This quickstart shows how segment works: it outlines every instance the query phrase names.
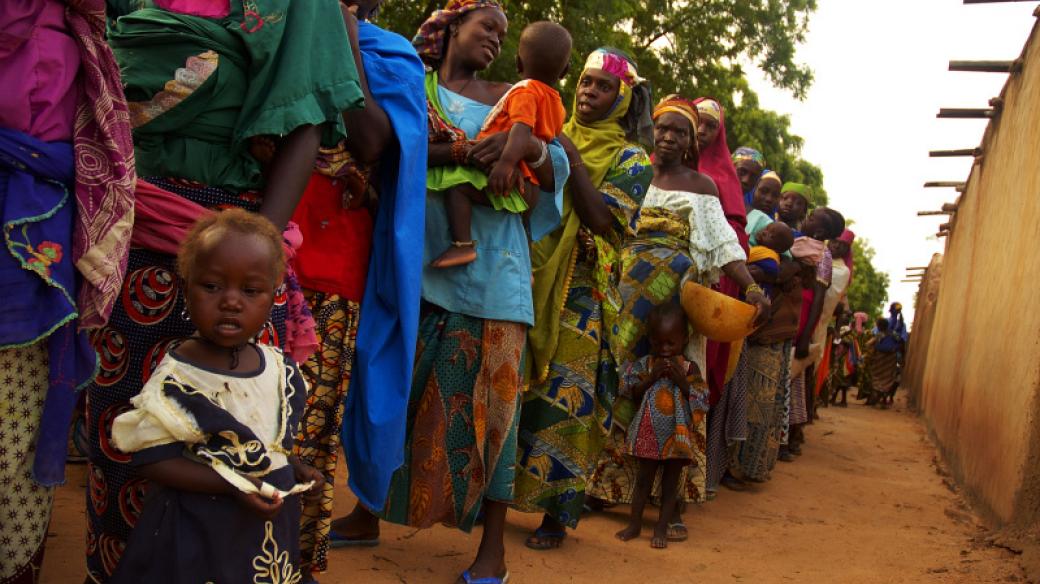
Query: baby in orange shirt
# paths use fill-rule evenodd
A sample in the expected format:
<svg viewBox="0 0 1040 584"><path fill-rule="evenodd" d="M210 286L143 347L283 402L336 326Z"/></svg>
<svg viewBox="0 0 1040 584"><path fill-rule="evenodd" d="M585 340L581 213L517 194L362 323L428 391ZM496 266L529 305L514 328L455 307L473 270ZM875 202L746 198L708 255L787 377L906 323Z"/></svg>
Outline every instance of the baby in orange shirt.
<svg viewBox="0 0 1040 584"><path fill-rule="evenodd" d="M572 40L568 30L556 23L542 21L530 24L520 35L517 60L518 71L523 79L512 87L499 101L490 113L477 139L508 130L508 138L500 157L487 175L471 167L460 167L457 171L444 173L445 184L429 187L434 190L443 190L449 225L453 241L451 247L431 263L431 267L442 268L464 265L473 262L477 258L476 245L470 234L472 200L483 189L493 208L518 213L528 211L528 205L520 189L537 194L538 182L531 168L538 168L548 160L548 153L544 148L541 158L530 165L522 159L532 135L546 143L553 140L561 133L566 114L560 95L552 86L566 75L569 65Z"/></svg>

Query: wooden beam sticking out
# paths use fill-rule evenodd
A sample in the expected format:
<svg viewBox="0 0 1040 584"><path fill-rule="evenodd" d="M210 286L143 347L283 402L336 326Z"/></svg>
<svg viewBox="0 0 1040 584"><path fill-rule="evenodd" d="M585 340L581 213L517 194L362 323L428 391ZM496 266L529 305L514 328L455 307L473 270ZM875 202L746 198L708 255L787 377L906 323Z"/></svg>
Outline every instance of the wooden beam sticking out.
<svg viewBox="0 0 1040 584"><path fill-rule="evenodd" d="M925 188L953 188L962 193L966 186L966 183L962 181L931 181L923 183Z"/></svg>
<svg viewBox="0 0 1040 584"><path fill-rule="evenodd" d="M929 152L929 157L966 157L970 156L974 157L981 156L982 152L982 148L978 148L946 150L933 150Z"/></svg>
<svg viewBox="0 0 1040 584"><path fill-rule="evenodd" d="M925 267L907 267L906 269L908 272L913 271L925 271L929 268Z"/></svg>
<svg viewBox="0 0 1040 584"><path fill-rule="evenodd" d="M944 119L975 119L992 118L994 115L994 110L991 108L940 108L939 112L936 117Z"/></svg>
<svg viewBox="0 0 1040 584"><path fill-rule="evenodd" d="M904 279L900 281L903 283L920 283L924 280L918 279Z"/></svg>
<svg viewBox="0 0 1040 584"><path fill-rule="evenodd" d="M951 212L943 211L918 211L916 215L920 217L927 216L937 216L942 215L944 216L952 214Z"/></svg>
<svg viewBox="0 0 1040 584"><path fill-rule="evenodd" d="M955 213L959 207L958 203L946 203L941 206L942 211L949 213Z"/></svg>
<svg viewBox="0 0 1040 584"><path fill-rule="evenodd" d="M1009 73L1016 72L1021 69L1022 63L1020 59L1018 60L951 60L949 63L949 70L959 72L978 72Z"/></svg>
<svg viewBox="0 0 1040 584"><path fill-rule="evenodd" d="M985 4L992 3L1015 2L1019 2L1028 1L1030 0L963 0L963 4Z"/></svg>

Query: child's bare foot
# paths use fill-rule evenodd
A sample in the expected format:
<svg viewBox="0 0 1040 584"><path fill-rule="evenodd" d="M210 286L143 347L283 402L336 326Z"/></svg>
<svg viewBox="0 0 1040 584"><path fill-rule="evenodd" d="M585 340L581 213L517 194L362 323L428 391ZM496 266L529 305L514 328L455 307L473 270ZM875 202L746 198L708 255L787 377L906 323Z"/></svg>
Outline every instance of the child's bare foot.
<svg viewBox="0 0 1040 584"><path fill-rule="evenodd" d="M641 527L637 525L631 525L619 531L615 534L617 539L624 541L628 541L637 538L641 533Z"/></svg>
<svg viewBox="0 0 1040 584"><path fill-rule="evenodd" d="M470 246L453 246L446 251L431 263L431 266L435 268L445 268L465 265L474 262L477 257L477 252L471 244Z"/></svg>
<svg viewBox="0 0 1040 584"><path fill-rule="evenodd" d="M654 549L665 549L668 545L668 529L667 525L656 525L651 540L651 547Z"/></svg>

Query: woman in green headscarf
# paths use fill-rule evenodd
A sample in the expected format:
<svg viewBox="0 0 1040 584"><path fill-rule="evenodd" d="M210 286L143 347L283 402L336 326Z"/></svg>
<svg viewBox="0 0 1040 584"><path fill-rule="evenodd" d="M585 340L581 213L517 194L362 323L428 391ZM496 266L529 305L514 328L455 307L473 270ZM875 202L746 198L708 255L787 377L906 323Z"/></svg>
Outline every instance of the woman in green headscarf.
<svg viewBox="0 0 1040 584"><path fill-rule="evenodd" d="M520 422L518 470L515 483L514 506L524 512L544 512L543 523L526 542L531 549L558 548L566 534L565 527L576 528L584 505L586 478L595 464L611 424L612 405L617 385L616 367L605 338L620 304L616 286L616 263L623 239L633 234L635 217L652 175L651 161L640 143L650 144L651 130L649 87L638 75L632 59L612 49L600 49L590 54L579 80L571 118L561 139L573 169L565 195L562 226L535 244L531 253L534 272L535 326L529 330L531 353L531 385L524 397Z"/></svg>

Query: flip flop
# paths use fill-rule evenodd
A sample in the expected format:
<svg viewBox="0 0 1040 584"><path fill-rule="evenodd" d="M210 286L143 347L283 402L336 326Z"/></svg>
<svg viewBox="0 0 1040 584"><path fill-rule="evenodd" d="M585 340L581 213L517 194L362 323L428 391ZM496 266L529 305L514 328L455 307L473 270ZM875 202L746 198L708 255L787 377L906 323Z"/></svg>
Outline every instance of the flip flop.
<svg viewBox="0 0 1040 584"><path fill-rule="evenodd" d="M680 522L670 523L667 526L667 541L672 542L685 542L688 538L688 528L681 520Z"/></svg>
<svg viewBox="0 0 1040 584"><path fill-rule="evenodd" d="M508 570L502 578L494 577L476 578L472 577L468 569L462 573L461 577L466 584L507 584L510 577Z"/></svg>
<svg viewBox="0 0 1040 584"><path fill-rule="evenodd" d="M544 530L538 527L531 538L525 539L525 546L531 549L541 551L559 548L567 535L565 531L556 531ZM536 537L538 541L531 541Z"/></svg>
<svg viewBox="0 0 1040 584"><path fill-rule="evenodd" d="M358 547L376 547L379 543L379 538L363 539L356 539L343 536L332 530L329 531L329 547L335 549L339 548Z"/></svg>

